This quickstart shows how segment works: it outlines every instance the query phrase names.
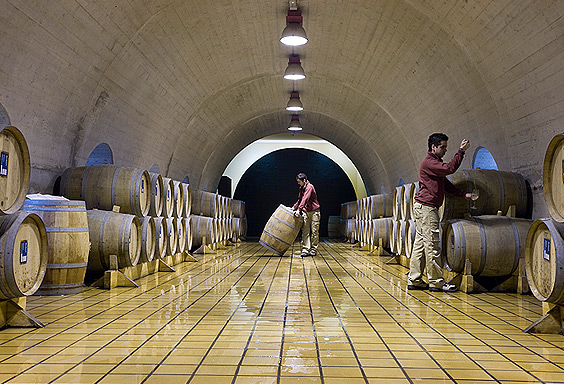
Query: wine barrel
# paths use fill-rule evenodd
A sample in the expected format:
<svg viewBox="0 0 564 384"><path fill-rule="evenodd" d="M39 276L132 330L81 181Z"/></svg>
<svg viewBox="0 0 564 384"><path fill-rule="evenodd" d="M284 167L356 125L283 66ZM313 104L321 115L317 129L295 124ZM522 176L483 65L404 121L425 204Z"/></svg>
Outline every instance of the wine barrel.
<svg viewBox="0 0 564 384"><path fill-rule="evenodd" d="M393 218L388 217L373 219L372 222L372 244L376 246L380 246L380 239L383 248L388 249L390 248L390 233L392 229L391 226Z"/></svg>
<svg viewBox="0 0 564 384"><path fill-rule="evenodd" d="M296 238L300 229L303 224L303 218L294 216L292 209L286 206L280 205L271 216L266 225L261 235L259 242L261 245L278 255L282 256L292 244Z"/></svg>
<svg viewBox="0 0 564 384"><path fill-rule="evenodd" d="M163 177L163 203L162 216L166 218L173 217L174 212L175 208L174 191L174 184L172 178Z"/></svg>
<svg viewBox="0 0 564 384"><path fill-rule="evenodd" d="M472 265L471 274L475 276L484 276L491 277L511 275L518 267L519 259L524 257L525 251L525 242L532 220L518 219L504 216L488 215L483 216L451 220L445 223L443 230L442 245L442 252L445 268L450 271L459 273L464 271L465 259L469 259Z"/></svg>
<svg viewBox="0 0 564 384"><path fill-rule="evenodd" d="M233 216L239 218L245 217L246 215L246 205L244 201L238 200L234 200L232 201L233 209Z"/></svg>
<svg viewBox="0 0 564 384"><path fill-rule="evenodd" d="M25 139L22 133L15 127L11 126L7 126L0 131L0 213L7 215L19 211L24 203L29 186L31 167L29 150Z"/></svg>
<svg viewBox="0 0 564 384"><path fill-rule="evenodd" d="M369 205L368 203L369 209L367 216L367 220L371 220L383 217L391 217L393 213L393 197L389 194L379 194L377 195L372 195L368 197Z"/></svg>
<svg viewBox="0 0 564 384"><path fill-rule="evenodd" d="M166 254L168 256L176 254L178 243L178 234L177 221L175 217L170 217L165 219L167 224L166 248L167 249Z"/></svg>
<svg viewBox="0 0 564 384"><path fill-rule="evenodd" d="M409 197L410 203L409 208L410 212L409 216L412 220L413 219L415 218L415 214L413 209L415 202L415 198L417 195L419 191L419 183L418 181L413 183L413 185L410 189Z"/></svg>
<svg viewBox="0 0 564 384"><path fill-rule="evenodd" d="M564 222L564 146L564 134L557 134L550 142L545 153L543 168L543 192L548 209L553 219L559 222Z"/></svg>
<svg viewBox="0 0 564 384"><path fill-rule="evenodd" d="M339 238L340 236L340 228L339 230L340 224L340 216L329 216L328 219L328 237L333 238Z"/></svg>
<svg viewBox="0 0 564 384"><path fill-rule="evenodd" d="M356 211L357 205L356 201L352 201L350 202L342 203L341 206L341 216L343 219L347 219L354 218L356 214Z"/></svg>
<svg viewBox="0 0 564 384"><path fill-rule="evenodd" d="M183 190L184 202L185 202L182 217L187 218L189 218L191 213L192 207L192 196L191 187L189 184L185 183L181 183L181 186Z"/></svg>
<svg viewBox="0 0 564 384"><path fill-rule="evenodd" d="M184 253L186 249L186 230L184 218L178 218L176 219L177 229L177 246L176 253Z"/></svg>
<svg viewBox="0 0 564 384"><path fill-rule="evenodd" d="M392 197L392 215L395 220L397 220L401 219L401 200L403 188L403 186L399 186L394 189Z"/></svg>
<svg viewBox="0 0 564 384"><path fill-rule="evenodd" d="M161 259L166 256L167 248L168 236L168 232L166 218L162 217L154 217L155 229L155 257Z"/></svg>
<svg viewBox="0 0 564 384"><path fill-rule="evenodd" d="M132 214L141 217L145 216L149 213L151 196L150 177L147 171L135 168L119 167L108 164L103 165L93 165L85 167L69 168L63 174L61 180L61 192L63 196L75 200L85 200L87 209L97 209L111 211L114 205L120 206L120 213Z"/></svg>
<svg viewBox="0 0 564 384"><path fill-rule="evenodd" d="M527 235L525 251L525 262L527 279L532 293L540 301L556 304L564 304L564 223L555 220L550 218L546 218L535 221L531 226Z"/></svg>
<svg viewBox="0 0 564 384"><path fill-rule="evenodd" d="M404 185L404 187L402 191L402 195L400 199L401 201L401 218L404 220L408 220L414 218L413 214L412 201L413 197L418 191L418 181L413 183L409 183Z"/></svg>
<svg viewBox="0 0 564 384"><path fill-rule="evenodd" d="M102 272L110 269L110 255L117 255L118 268L122 268L134 266L139 262L141 251L141 240L142 236L140 222L136 216L108 211L96 210L87 210L89 234L91 245L87 270L94 272Z"/></svg>
<svg viewBox="0 0 564 384"><path fill-rule="evenodd" d="M409 223L405 220L399 220L398 223L398 227L396 232L396 236L395 253L399 254L400 255L406 255L406 231L408 228Z"/></svg>
<svg viewBox="0 0 564 384"><path fill-rule="evenodd" d="M20 211L14 214L0 217L0 272L0 299L7 299L32 295L39 289L46 272L46 268L48 260L47 235L45 227L40 217L30 212Z"/></svg>
<svg viewBox="0 0 564 384"><path fill-rule="evenodd" d="M140 219L141 231L141 247L140 262L143 263L149 262L153 260L155 255L156 245L156 228L154 218L150 216L145 217Z"/></svg>
<svg viewBox="0 0 564 384"><path fill-rule="evenodd" d="M193 246L192 233L192 219L191 217L183 218L184 222L186 239L185 242L185 252L187 253L191 250Z"/></svg>
<svg viewBox="0 0 564 384"><path fill-rule="evenodd" d="M351 240L357 240L356 237L356 220L353 218L351 218L346 220L346 233L347 233L346 237Z"/></svg>
<svg viewBox="0 0 564 384"><path fill-rule="evenodd" d="M390 232L389 241L390 251L393 253L397 254L398 247L397 240L398 231L400 230L400 224L399 220L392 219L391 224L391 228Z"/></svg>
<svg viewBox="0 0 564 384"><path fill-rule="evenodd" d="M87 214L84 201L71 201L63 197L47 196L36 196L32 199L26 199L22 210L37 214L45 225L47 240L47 260L46 273L42 283L36 294L41 295L60 295L81 293L87 267L90 246Z"/></svg>
<svg viewBox="0 0 564 384"><path fill-rule="evenodd" d="M180 181L173 180L174 202L173 217L178 218L182 217L185 210L184 190Z"/></svg>
<svg viewBox="0 0 564 384"><path fill-rule="evenodd" d="M207 245L212 244L216 242L216 223L213 218L205 216L191 215L192 222L191 220L192 228L191 226L192 238L192 244L195 248L203 244L203 239L205 236L205 241Z"/></svg>
<svg viewBox="0 0 564 384"><path fill-rule="evenodd" d="M149 177L150 175L151 195L149 213L150 216L156 217L161 216L163 208L163 188L164 190L163 180L162 176L156 173L149 172Z"/></svg>
<svg viewBox="0 0 564 384"><path fill-rule="evenodd" d="M412 254L413 250L413 246L415 241L416 229L416 224L415 220L409 220L406 222L405 237L405 253L408 258L410 258Z"/></svg>
<svg viewBox="0 0 564 384"><path fill-rule="evenodd" d="M450 195L445 193L445 198L442 205L439 210L439 216L442 222L454 218L461 218L469 213L473 216L488 215L494 215L499 211L506 213L513 204L516 208L516 216L522 218L527 217L529 205L528 194L528 186L523 176L517 173L493 170L472 169L460 171L453 174L448 177L453 184L459 188L467 192L473 191L475 187L479 193L479 198L475 202L475 208L471 209L472 201Z"/></svg>

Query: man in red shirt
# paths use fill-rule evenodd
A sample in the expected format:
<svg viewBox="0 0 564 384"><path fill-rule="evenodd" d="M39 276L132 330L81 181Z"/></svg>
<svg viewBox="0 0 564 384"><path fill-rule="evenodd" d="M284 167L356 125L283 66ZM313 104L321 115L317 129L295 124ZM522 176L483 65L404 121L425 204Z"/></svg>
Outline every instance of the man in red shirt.
<svg viewBox="0 0 564 384"><path fill-rule="evenodd" d="M414 210L416 225L416 235L411 258L407 285L408 290L427 289L434 292L455 292L458 287L445 282L442 276L441 251L439 240L440 222L438 210L443 201L445 192L471 200L472 195L454 186L445 176L452 174L458 169L470 144L468 140L462 140L460 148L449 163L443 163L442 158L446 154L448 137L443 133L433 133L428 140L428 153L421 164L419 174L419 191L415 197ZM423 271L426 265L427 270L428 284L422 280Z"/></svg>
<svg viewBox="0 0 564 384"><path fill-rule="evenodd" d="M319 241L320 207L314 186L308 181L307 176L303 173L299 173L296 177L299 188L298 201L293 205L292 209L295 213L296 216L302 215L304 223L302 227L302 257L308 256L315 256L317 251Z"/></svg>

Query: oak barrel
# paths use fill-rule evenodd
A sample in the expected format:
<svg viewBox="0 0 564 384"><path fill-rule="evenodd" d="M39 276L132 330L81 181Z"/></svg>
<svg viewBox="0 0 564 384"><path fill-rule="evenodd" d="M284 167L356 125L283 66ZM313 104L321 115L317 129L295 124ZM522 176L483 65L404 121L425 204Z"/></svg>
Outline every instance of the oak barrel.
<svg viewBox="0 0 564 384"><path fill-rule="evenodd" d="M543 168L543 192L548 209L553 219L560 222L564 222L564 134L557 134L550 142L545 153Z"/></svg>
<svg viewBox="0 0 564 384"><path fill-rule="evenodd" d="M294 216L292 209L286 206L280 205L271 216L266 225L261 235L259 242L261 245L279 255L283 255L292 244L296 238L300 229L303 224L303 218Z"/></svg>
<svg viewBox="0 0 564 384"><path fill-rule="evenodd" d="M174 180L173 179L174 197L174 202L175 206L173 212L173 216L180 219L185 211L185 207L184 190L181 182Z"/></svg>
<svg viewBox="0 0 564 384"><path fill-rule="evenodd" d="M246 205L244 201L238 200L232 200L233 212L233 216L239 218L245 217L246 215Z"/></svg>
<svg viewBox="0 0 564 384"><path fill-rule="evenodd" d="M193 247L192 232L192 219L191 217L183 218L184 222L186 237L185 252L189 252L192 248Z"/></svg>
<svg viewBox="0 0 564 384"><path fill-rule="evenodd" d="M529 188L524 178L521 174L511 172L492 170L473 169L469 170L458 171L448 177L453 184L466 192L472 192L475 186L479 193L479 197L475 202L475 209L471 209L472 202L463 198L456 197L446 193L443 203L439 210L439 218L444 221L455 218L461 218L468 214L475 216L495 214L500 210L504 215L513 204L516 208L516 217L522 218L527 217L530 203L528 198L529 192Z"/></svg>
<svg viewBox="0 0 564 384"><path fill-rule="evenodd" d="M84 201L72 201L62 197L34 195L24 203L23 210L37 214L42 220L45 225L47 240L47 267L45 276L41 285L36 294L43 295L60 295L81 293L87 267L90 247L87 213Z"/></svg>
<svg viewBox="0 0 564 384"><path fill-rule="evenodd" d="M383 217L385 218L372 219L372 237L371 241L373 245L378 246L382 245L383 248L388 249L390 248L390 233L392 229L391 226L393 218L389 217Z"/></svg>
<svg viewBox="0 0 564 384"><path fill-rule="evenodd" d="M175 207L174 192L174 184L172 178L163 177L163 203L162 216L166 218L173 217Z"/></svg>
<svg viewBox="0 0 564 384"><path fill-rule="evenodd" d="M328 237L333 238L339 238L340 236L340 216L329 216L328 219Z"/></svg>
<svg viewBox="0 0 564 384"><path fill-rule="evenodd" d="M475 276L484 276L491 277L511 275L518 267L519 259L524 257L527 234L533 221L525 219L518 219L505 216L488 215L483 216L451 220L445 223L443 229L442 244L441 248L445 266L447 270L459 273L464 271L465 259L469 259L471 263L471 274Z"/></svg>
<svg viewBox="0 0 564 384"><path fill-rule="evenodd" d="M184 218L178 218L176 219L177 231L177 246L176 253L181 253L185 252L186 248L186 230Z"/></svg>
<svg viewBox="0 0 564 384"><path fill-rule="evenodd" d="M167 249L168 235L167 223L166 218L162 217L154 217L155 229L155 257L161 259L166 256Z"/></svg>
<svg viewBox="0 0 564 384"><path fill-rule="evenodd" d="M192 244L195 248L203 244L203 239L205 236L205 241L207 245L212 244L216 242L216 223L213 218L205 216L195 215L191 215L191 219Z"/></svg>
<svg viewBox="0 0 564 384"><path fill-rule="evenodd" d="M151 193L149 215L155 217L161 216L163 208L163 181L162 176L156 173L149 172L150 177Z"/></svg>
<svg viewBox="0 0 564 384"><path fill-rule="evenodd" d="M23 206L29 186L31 167L29 150L25 139L22 133L16 127L8 126L1 130L0 135L0 213L5 214L11 214L17 212Z"/></svg>
<svg viewBox="0 0 564 384"><path fill-rule="evenodd" d="M416 221L411 219L406 222L405 239L405 252L406 256L410 258L412 254L413 250L413 246L415 241L416 229Z"/></svg>
<svg viewBox="0 0 564 384"><path fill-rule="evenodd" d="M527 279L532 293L540 301L556 304L564 305L564 223L555 220L551 218L545 218L536 221L532 224L527 235L525 251L525 262Z"/></svg>
<svg viewBox="0 0 564 384"><path fill-rule="evenodd" d="M394 189L392 197L392 215L395 220L397 220L401 219L401 200L403 188L403 186L399 186Z"/></svg>
<svg viewBox="0 0 564 384"><path fill-rule="evenodd" d="M383 217L391 217L393 214L393 196L389 194L380 194L376 195L372 195L367 198L369 202L368 206L369 208L367 216L367 220L371 220Z"/></svg>
<svg viewBox="0 0 564 384"><path fill-rule="evenodd" d="M412 204L412 197L413 191L419 186L414 183L407 183L402 187L404 187L401 192L400 202L401 202L400 211L401 209L401 219L408 220L412 218L412 213L413 211L411 206Z"/></svg>
<svg viewBox="0 0 564 384"><path fill-rule="evenodd" d="M63 174L61 180L61 195L73 200L85 200L87 209L97 209L111 211L114 205L120 206L120 213L132 214L141 217L148 215L150 207L151 192L149 172L141 169L122 167L107 164L103 165L93 165L85 167L69 168Z"/></svg>
<svg viewBox="0 0 564 384"><path fill-rule="evenodd" d="M168 256L176 254L178 245L178 236L177 219L173 217L165 218L167 224L166 249L167 249L166 254Z"/></svg>
<svg viewBox="0 0 564 384"><path fill-rule="evenodd" d="M142 236L140 222L136 216L108 211L96 210L87 210L89 234L91 245L87 271L102 272L110 269L110 255L117 255L117 268L123 268L137 265L139 261L141 252L141 240Z"/></svg>
<svg viewBox="0 0 564 384"><path fill-rule="evenodd" d="M141 230L141 251L140 258L139 262L143 263L152 261L154 259L156 247L156 228L154 218L150 216L143 217L145 218L140 218Z"/></svg>
<svg viewBox="0 0 564 384"><path fill-rule="evenodd" d="M187 218L189 218L191 213L192 205L191 207L192 201L192 193L190 184L185 183L181 183L181 187L183 191L184 201L184 208L182 213L182 217Z"/></svg>
<svg viewBox="0 0 564 384"><path fill-rule="evenodd" d="M45 275L48 261L47 236L45 227L40 217L30 212L20 211L14 214L0 217L0 299L7 299L32 295L39 289Z"/></svg>

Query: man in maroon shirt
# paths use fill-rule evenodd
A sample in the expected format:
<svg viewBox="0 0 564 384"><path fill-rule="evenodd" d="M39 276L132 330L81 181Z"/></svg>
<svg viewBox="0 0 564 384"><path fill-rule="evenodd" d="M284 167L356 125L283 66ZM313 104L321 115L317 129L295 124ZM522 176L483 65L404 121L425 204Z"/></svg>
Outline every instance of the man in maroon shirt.
<svg viewBox="0 0 564 384"><path fill-rule="evenodd" d="M443 278L440 255L439 231L440 231L438 210L443 201L445 192L471 200L472 195L456 187L445 177L455 172L461 164L466 150L470 145L467 139L462 140L460 148L449 163L443 163L442 158L446 154L448 137L443 133L433 133L428 140L428 153L421 164L419 174L419 191L415 197L414 210L416 225L416 235L411 257L407 288L410 290L425 289L435 292L456 292L457 286L446 283ZM423 271L426 265L427 270L428 284L422 280Z"/></svg>
<svg viewBox="0 0 564 384"><path fill-rule="evenodd" d="M319 240L320 208L314 186L308 181L307 177L304 173L300 173L295 177L299 186L299 190L298 201L293 205L292 209L295 213L296 216L302 215L304 223L302 227L302 257L308 256L315 256L317 251Z"/></svg>

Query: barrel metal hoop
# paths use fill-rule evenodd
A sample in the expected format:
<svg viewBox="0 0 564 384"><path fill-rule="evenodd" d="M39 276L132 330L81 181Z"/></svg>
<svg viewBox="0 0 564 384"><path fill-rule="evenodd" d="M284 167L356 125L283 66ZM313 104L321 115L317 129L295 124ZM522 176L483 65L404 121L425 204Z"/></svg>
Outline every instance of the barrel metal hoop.
<svg viewBox="0 0 564 384"><path fill-rule="evenodd" d="M474 219L477 223L479 228L480 234L481 250L480 254L481 258L481 262L477 272L475 276L478 276L482 274L485 268L485 265L487 261L487 245L486 232L482 220L476 217L474 217Z"/></svg>
<svg viewBox="0 0 564 384"><path fill-rule="evenodd" d="M119 233L118 238L118 268L120 268L124 265L121 265L124 258L125 254L126 245L130 245L129 244L128 240L126 243L125 238L125 237L127 226L128 217L125 215L123 215L120 225Z"/></svg>
<svg viewBox="0 0 564 384"><path fill-rule="evenodd" d="M291 246L291 244L286 242L283 240L275 236L268 232L269 231L264 230L263 232L272 238L286 245Z"/></svg>
<svg viewBox="0 0 564 384"><path fill-rule="evenodd" d="M80 268L87 267L88 263L86 262L82 262L84 263L75 263L55 264L47 264L47 269L67 269Z"/></svg>
<svg viewBox="0 0 564 384"><path fill-rule="evenodd" d="M457 226L459 229L459 247L460 245L462 259L464 260L463 267L464 269L466 258L466 241L464 229L459 219L456 222ZM455 247L457 242L456 235L456 231L455 233Z"/></svg>
<svg viewBox="0 0 564 384"><path fill-rule="evenodd" d="M557 267L553 290L551 292L546 300L547 302L552 303L561 303L564 296L564 274L558 266ZM564 256L564 244L562 241L564 235L554 223L551 219L543 219L544 224L546 225L549 230L551 234L556 253L555 257ZM561 236L556 236L555 234L559 234Z"/></svg>
<svg viewBox="0 0 564 384"><path fill-rule="evenodd" d="M42 284L40 288L40 290L48 288L70 288L81 287L85 284L82 282L78 282L80 283L59 284Z"/></svg>
<svg viewBox="0 0 564 384"><path fill-rule="evenodd" d="M120 170L122 169L118 167L118 168L115 169L112 182L111 196L111 200L112 208L114 205L118 205L116 203L116 194L117 182Z"/></svg>
<svg viewBox="0 0 564 384"><path fill-rule="evenodd" d="M520 245L521 241L515 222L512 218L508 217L508 219L511 224L513 230L515 242L515 257L513 266L511 270L512 274L518 267L520 256Z"/></svg>
<svg viewBox="0 0 564 384"><path fill-rule="evenodd" d="M24 204L24 206L28 205L39 206L50 206L52 210L58 210L63 208L58 208L56 207L65 206L72 206L85 207L85 202L80 200L51 200L43 199L35 200L27 199Z"/></svg>
<svg viewBox="0 0 564 384"><path fill-rule="evenodd" d="M87 166L81 177L81 199L86 200L86 191L88 176L89 173L92 168L92 166Z"/></svg>
<svg viewBox="0 0 564 384"><path fill-rule="evenodd" d="M140 180L142 180L142 174L140 178L137 176L139 169L134 168L131 178L130 185L129 201L132 213L134 213L138 216L143 216L140 207L136 203L138 200L140 203L140 195L139 195L141 187L140 184Z"/></svg>
<svg viewBox="0 0 564 384"><path fill-rule="evenodd" d="M106 212L103 217L101 223L99 237L99 242L98 247L100 264L104 269L108 269L108 265L107 265L103 247L104 243L104 236L105 226L107 222L107 219L110 213L111 212Z"/></svg>
<svg viewBox="0 0 564 384"><path fill-rule="evenodd" d="M500 191L499 195L500 197L500 208L502 211L503 214L507 212L503 212L504 211L506 211L505 202L505 190L503 180L500 172L495 172L496 175L499 183Z"/></svg>
<svg viewBox="0 0 564 384"><path fill-rule="evenodd" d="M260 238L259 242L261 245L270 250L274 252L280 256L283 254L281 251L273 247L272 246L261 239Z"/></svg>
<svg viewBox="0 0 564 384"><path fill-rule="evenodd" d="M86 212L86 210L84 206L81 208L63 208L41 207L32 207L25 203L22 210L28 211L31 212L39 211L54 212Z"/></svg>
<svg viewBox="0 0 564 384"><path fill-rule="evenodd" d="M86 227L46 227L46 232L49 233L67 233L71 232L75 233L84 232L88 233L90 228Z"/></svg>

